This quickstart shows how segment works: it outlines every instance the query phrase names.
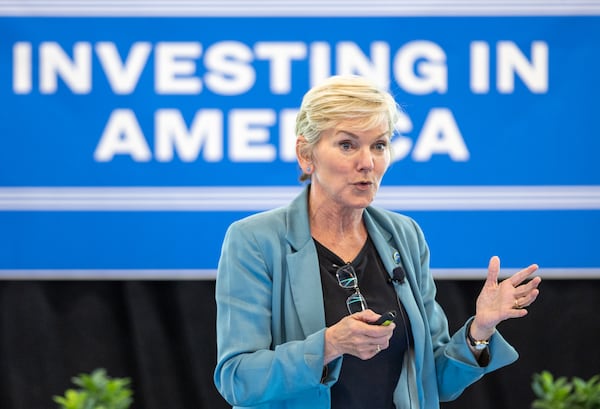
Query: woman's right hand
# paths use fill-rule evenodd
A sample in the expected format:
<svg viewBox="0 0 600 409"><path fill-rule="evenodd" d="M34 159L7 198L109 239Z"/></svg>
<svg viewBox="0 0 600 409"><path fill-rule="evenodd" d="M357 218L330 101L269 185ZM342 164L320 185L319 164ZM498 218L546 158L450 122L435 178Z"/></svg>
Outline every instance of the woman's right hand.
<svg viewBox="0 0 600 409"><path fill-rule="evenodd" d="M387 326L375 325L368 324L375 321L381 316L369 309L364 311L347 316L332 326L327 328L325 332L325 365L343 354L349 354L364 360L370 359L382 350L388 348L395 326L394 322Z"/></svg>

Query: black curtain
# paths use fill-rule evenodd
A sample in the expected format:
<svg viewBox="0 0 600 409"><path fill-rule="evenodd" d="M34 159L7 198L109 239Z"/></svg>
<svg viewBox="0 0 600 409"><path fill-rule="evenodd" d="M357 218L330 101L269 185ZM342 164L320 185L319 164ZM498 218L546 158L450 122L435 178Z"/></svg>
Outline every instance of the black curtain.
<svg viewBox="0 0 600 409"><path fill-rule="evenodd" d="M72 376L104 367L110 376L131 378L134 391L134 409L216 409L229 407L216 392L212 380L215 358L215 322L214 281L85 281L0 281L0 408L21 409L41 409L57 407L52 401L52 396L61 395L71 386ZM546 280L541 285L542 294L526 318L503 322L498 328L522 355L517 362L486 377L466 390L456 401L441 404L444 409L475 407L479 409L529 409L534 397L530 385L533 373L548 369L558 376L578 376L586 379L600 372L600 349L596 345L600 330L600 280ZM467 280L453 281L439 280L438 284L438 300L446 310L451 330L455 330L473 313L475 300L483 282Z"/></svg>

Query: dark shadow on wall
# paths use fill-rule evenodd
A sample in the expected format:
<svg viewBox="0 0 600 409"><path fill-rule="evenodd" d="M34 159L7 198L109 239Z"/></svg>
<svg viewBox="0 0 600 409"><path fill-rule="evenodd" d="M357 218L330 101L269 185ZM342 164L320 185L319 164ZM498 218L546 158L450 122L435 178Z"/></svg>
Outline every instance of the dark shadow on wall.
<svg viewBox="0 0 600 409"><path fill-rule="evenodd" d="M462 409L467 408L488 409L530 409L534 396L531 389L532 375L543 370L549 370L557 376L579 376L585 379L600 373L600 352L596 340L600 333L600 280L544 280L540 287L541 295L524 318L505 321L497 328L519 353L520 357L515 363L485 376L482 380L471 386L455 401L442 404L442 409ZM464 323L464 317L474 313L475 300L484 282L476 281L438 281L438 302L443 305L448 315L450 330L454 331Z"/></svg>
<svg viewBox="0 0 600 409"><path fill-rule="evenodd" d="M71 376L100 367L106 368L110 376L131 378L135 396L133 409L216 409L229 407L218 394L211 380L215 361L215 322L214 281L0 281L0 400L0 407L15 409L42 409L54 407L51 396L62 394L71 384ZM469 388L456 401L441 404L443 409L473 408L482 409L529 409L533 396L530 386L532 373L547 369L558 375L589 377L599 372L600 350L596 345L600 329L600 280L546 280L541 285L542 295L525 318L502 323L499 329L521 354L517 362L490 375ZM483 283L479 281L444 281L438 281L438 300L446 310L451 331L457 330L474 311L475 299Z"/></svg>

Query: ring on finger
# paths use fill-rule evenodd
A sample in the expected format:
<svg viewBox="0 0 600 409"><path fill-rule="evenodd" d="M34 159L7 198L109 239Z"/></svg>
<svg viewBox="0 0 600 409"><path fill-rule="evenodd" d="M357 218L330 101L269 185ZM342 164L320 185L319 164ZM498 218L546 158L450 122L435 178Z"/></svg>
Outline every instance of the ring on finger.
<svg viewBox="0 0 600 409"><path fill-rule="evenodd" d="M516 309L520 309L522 308L518 300L518 298L515 298L514 303L514 308Z"/></svg>

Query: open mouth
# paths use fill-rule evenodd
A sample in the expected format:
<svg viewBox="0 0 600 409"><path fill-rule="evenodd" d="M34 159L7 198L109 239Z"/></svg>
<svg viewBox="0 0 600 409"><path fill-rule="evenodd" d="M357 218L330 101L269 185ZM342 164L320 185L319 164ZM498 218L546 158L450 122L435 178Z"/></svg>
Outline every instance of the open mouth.
<svg viewBox="0 0 600 409"><path fill-rule="evenodd" d="M355 183L356 186L361 187L369 187L374 183L367 181L363 181Z"/></svg>

